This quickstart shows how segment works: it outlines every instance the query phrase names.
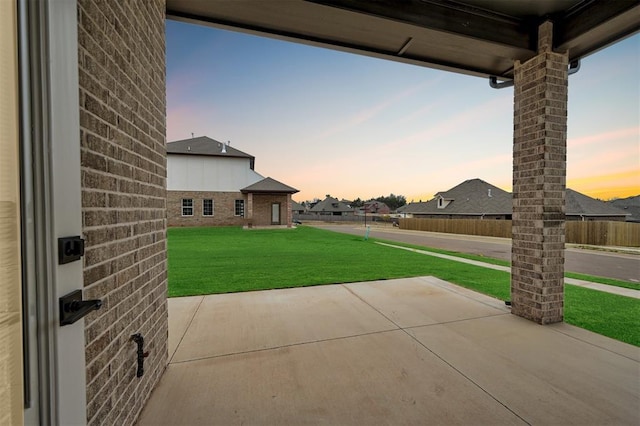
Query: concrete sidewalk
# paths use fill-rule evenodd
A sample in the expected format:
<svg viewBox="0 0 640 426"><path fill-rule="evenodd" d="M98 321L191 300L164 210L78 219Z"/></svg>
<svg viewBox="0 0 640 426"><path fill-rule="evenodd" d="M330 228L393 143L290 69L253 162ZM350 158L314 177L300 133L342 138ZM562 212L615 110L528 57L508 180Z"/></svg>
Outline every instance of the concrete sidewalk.
<svg viewBox="0 0 640 426"><path fill-rule="evenodd" d="M389 247L413 252L454 261L506 272L510 272L511 268L507 266L497 265L450 255L438 253L430 251L401 246L380 242L375 242L377 244ZM640 291L638 290L615 286L597 283L565 277L564 283L587 288L595 290L624 296L633 298L640 299Z"/></svg>
<svg viewBox="0 0 640 426"><path fill-rule="evenodd" d="M331 425L396 424L482 425L509 424L638 424L640 420L640 349L566 324L541 326L510 314L502 302L431 277L277 290L169 299L169 335L170 365L139 419L139 425L212 425L253 424L274 425L327 424Z"/></svg>
<svg viewBox="0 0 640 426"><path fill-rule="evenodd" d="M455 252L472 254L477 256L511 261L511 239L503 238L406 230L389 227L370 226L370 235L371 239L411 244L415 246L427 248L435 248ZM594 246L587 250L567 244L565 252L565 271L575 272L588 275L599 276L633 282L637 283L640 276L640 250L632 250L623 252L615 251L608 251L609 248L599 247L596 251ZM349 225L324 224L311 226L330 231L365 237L366 228Z"/></svg>

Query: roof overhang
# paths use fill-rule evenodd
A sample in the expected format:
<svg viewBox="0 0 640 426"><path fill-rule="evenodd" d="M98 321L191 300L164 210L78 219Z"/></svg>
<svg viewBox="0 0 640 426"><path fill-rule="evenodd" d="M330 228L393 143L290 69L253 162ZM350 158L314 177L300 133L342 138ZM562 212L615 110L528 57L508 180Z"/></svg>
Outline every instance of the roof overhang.
<svg viewBox="0 0 640 426"><path fill-rule="evenodd" d="M558 51L569 51L569 61L575 61L626 37L640 30L640 3L636 0L538 0L534 1L498 0L284 0L276 1L254 0L217 1L201 0L167 0L167 17L182 21L208 24L216 27L324 47L417 65L481 76L495 76L505 79L512 78L514 60L524 61L536 55L538 25L547 20L554 21L554 48Z"/></svg>
<svg viewBox="0 0 640 426"><path fill-rule="evenodd" d="M265 194L294 194L300 191L274 179L269 177L267 177L259 181L240 190L242 193Z"/></svg>

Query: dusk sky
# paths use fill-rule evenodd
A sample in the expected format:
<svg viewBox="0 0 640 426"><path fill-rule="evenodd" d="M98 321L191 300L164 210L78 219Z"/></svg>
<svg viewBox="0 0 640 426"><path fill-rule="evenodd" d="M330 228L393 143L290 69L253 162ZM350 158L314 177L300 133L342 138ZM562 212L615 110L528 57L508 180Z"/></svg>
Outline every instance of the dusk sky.
<svg viewBox="0 0 640 426"><path fill-rule="evenodd" d="M414 201L431 199L436 192L447 190L467 179L479 178L511 192L512 188L513 88L495 90L484 79L207 27L167 20L167 141L205 135L257 157L255 171L301 190L293 198L299 202L329 195L342 199L368 199L393 193ZM583 59L580 72L569 77L567 186L593 197L607 199L640 194L640 35L636 35Z"/></svg>

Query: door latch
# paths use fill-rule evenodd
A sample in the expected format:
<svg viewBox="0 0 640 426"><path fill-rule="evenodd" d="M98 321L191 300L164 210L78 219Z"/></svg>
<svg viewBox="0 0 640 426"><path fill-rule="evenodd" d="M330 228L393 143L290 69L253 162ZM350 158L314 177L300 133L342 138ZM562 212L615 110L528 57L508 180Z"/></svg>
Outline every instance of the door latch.
<svg viewBox="0 0 640 426"><path fill-rule="evenodd" d="M58 264L62 265L68 263L78 260L84 255L84 240L79 236L72 237L68 237L58 238Z"/></svg>
<svg viewBox="0 0 640 426"><path fill-rule="evenodd" d="M60 319L60 326L72 324L94 310L97 310L101 308L103 301L98 299L94 300L82 300L82 290L76 290L60 298L59 297Z"/></svg>

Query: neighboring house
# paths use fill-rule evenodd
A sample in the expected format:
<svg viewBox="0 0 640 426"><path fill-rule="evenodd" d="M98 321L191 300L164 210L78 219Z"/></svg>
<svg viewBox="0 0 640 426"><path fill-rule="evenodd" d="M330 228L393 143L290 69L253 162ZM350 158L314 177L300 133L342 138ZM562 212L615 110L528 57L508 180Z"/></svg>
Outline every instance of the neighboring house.
<svg viewBox="0 0 640 426"><path fill-rule="evenodd" d="M567 221L625 221L627 217L628 213L621 209L599 200L587 196L571 189L567 188L565 198L565 213Z"/></svg>
<svg viewBox="0 0 640 426"><path fill-rule="evenodd" d="M633 222L640 222L640 195L637 195L626 198L613 200L607 203L617 208L625 211L629 215L626 217L626 221Z"/></svg>
<svg viewBox="0 0 640 426"><path fill-rule="evenodd" d="M426 218L472 219L505 219L510 220L512 216L512 194L486 182L480 179L472 179L464 182L447 191L437 193L433 199L427 202L411 203L398 209L398 213L405 217ZM601 201L567 188L565 196L565 208L566 220L571 221L581 220L624 221L627 214L624 210L619 209Z"/></svg>
<svg viewBox="0 0 640 426"><path fill-rule="evenodd" d="M472 179L464 182L447 191L438 192L432 200L426 202L410 203L400 208L396 211L406 217L427 218L470 219L474 218L481 219L511 219L512 213L512 198L510 193L503 190L480 179Z"/></svg>
<svg viewBox="0 0 640 426"><path fill-rule="evenodd" d="M374 214L387 215L391 213L391 209L383 202L375 200L371 200L364 203L362 210L363 213Z"/></svg>
<svg viewBox="0 0 640 426"><path fill-rule="evenodd" d="M168 226L237 226L256 227L279 225L292 226L291 200L291 194L298 192L296 189L270 178L265 178L254 170L255 157L208 137L198 137L167 143L167 212Z"/></svg>
<svg viewBox="0 0 640 426"><path fill-rule="evenodd" d="M303 214L305 210L305 208L303 205L292 200L292 214L295 215Z"/></svg>
<svg viewBox="0 0 640 426"><path fill-rule="evenodd" d="M328 197L323 200L318 202L310 209L309 213L319 215L346 216L350 215L354 215L355 210L349 205L344 202L332 197Z"/></svg>

